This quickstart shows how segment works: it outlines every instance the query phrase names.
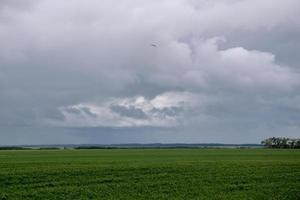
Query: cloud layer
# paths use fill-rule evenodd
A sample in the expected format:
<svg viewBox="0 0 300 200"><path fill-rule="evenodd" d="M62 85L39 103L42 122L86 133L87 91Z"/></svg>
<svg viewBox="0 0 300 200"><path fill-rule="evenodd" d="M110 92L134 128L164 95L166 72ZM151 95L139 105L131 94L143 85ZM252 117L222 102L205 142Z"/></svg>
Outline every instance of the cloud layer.
<svg viewBox="0 0 300 200"><path fill-rule="evenodd" d="M300 28L298 7L300 2L296 0L283 1L279 0L219 0L215 1L201 0L127 1L123 0L118 2L89 0L84 2L77 0L63 2L56 0L32 0L24 2L17 0L1 0L0 5L0 134L1 144L26 143L57 143L107 142L111 143L130 142L203 142L257 142L262 138L274 135L299 136L300 109L299 105L300 91L299 57L297 53L300 42L299 36ZM114 134L122 134L122 141L102 133L115 128Z"/></svg>

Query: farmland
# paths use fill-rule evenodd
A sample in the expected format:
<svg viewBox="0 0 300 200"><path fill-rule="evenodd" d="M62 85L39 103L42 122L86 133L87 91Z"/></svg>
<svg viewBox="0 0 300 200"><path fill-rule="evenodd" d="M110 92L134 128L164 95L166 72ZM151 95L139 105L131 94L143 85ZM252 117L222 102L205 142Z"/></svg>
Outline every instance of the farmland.
<svg viewBox="0 0 300 200"><path fill-rule="evenodd" d="M300 150L260 149L95 149L91 150L6 150L0 151L0 199L238 199L288 199L293 200L300 199Z"/></svg>

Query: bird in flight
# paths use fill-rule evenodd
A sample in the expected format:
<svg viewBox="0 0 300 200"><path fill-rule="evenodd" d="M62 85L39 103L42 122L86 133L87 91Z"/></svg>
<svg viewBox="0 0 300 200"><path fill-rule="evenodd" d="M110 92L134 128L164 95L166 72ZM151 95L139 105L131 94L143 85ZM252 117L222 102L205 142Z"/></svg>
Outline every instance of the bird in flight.
<svg viewBox="0 0 300 200"><path fill-rule="evenodd" d="M150 45L153 47L157 47L157 45L153 43Z"/></svg>

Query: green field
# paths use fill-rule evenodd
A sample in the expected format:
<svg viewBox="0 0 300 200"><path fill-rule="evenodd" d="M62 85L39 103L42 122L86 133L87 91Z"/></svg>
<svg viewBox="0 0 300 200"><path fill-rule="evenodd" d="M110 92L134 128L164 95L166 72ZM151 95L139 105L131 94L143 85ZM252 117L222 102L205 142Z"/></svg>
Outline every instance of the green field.
<svg viewBox="0 0 300 200"><path fill-rule="evenodd" d="M99 150L30 150L0 151L0 199L16 199L20 200L27 199L223 199L255 199L259 200L268 199L286 199L295 200L300 199L300 150L249 149L103 149Z"/></svg>

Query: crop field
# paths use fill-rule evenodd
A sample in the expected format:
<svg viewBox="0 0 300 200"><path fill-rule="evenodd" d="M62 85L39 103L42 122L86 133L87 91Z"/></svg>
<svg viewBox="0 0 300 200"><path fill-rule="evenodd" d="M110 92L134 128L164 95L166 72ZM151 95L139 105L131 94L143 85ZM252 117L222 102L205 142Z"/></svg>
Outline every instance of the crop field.
<svg viewBox="0 0 300 200"><path fill-rule="evenodd" d="M107 199L214 199L234 199L238 200L247 199L255 199L259 200L268 199L286 199L295 200L300 199L300 150L252 149L96 149L94 150L6 150L0 151L0 199Z"/></svg>

